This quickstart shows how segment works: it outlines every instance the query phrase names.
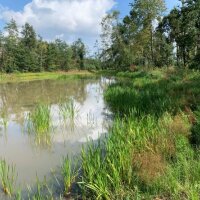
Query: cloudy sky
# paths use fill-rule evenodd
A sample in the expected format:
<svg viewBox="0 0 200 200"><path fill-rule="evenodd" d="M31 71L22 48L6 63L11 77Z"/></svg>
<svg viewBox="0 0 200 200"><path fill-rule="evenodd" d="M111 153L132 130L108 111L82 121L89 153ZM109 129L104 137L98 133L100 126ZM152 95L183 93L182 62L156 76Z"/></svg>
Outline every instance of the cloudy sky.
<svg viewBox="0 0 200 200"><path fill-rule="evenodd" d="M129 12L129 3L133 1L129 0L0 0L0 29L2 29L6 22L7 22L13 17L21 27L25 22L29 22L44 39L51 40L59 37L60 38L70 42L80 37L91 47L96 39L97 39L100 32L100 23L103 16L108 12L113 9L118 9L121 13L121 18ZM178 5L178 0L166 0L168 10L172 9L174 6Z"/></svg>

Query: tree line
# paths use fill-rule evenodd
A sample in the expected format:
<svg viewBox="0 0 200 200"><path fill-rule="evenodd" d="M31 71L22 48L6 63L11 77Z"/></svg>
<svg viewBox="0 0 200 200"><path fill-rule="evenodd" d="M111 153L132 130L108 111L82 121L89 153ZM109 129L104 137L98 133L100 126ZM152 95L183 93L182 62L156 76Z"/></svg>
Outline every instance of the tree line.
<svg viewBox="0 0 200 200"><path fill-rule="evenodd" d="M101 43L96 42L96 51L93 57L87 57L86 46L80 38L71 45L59 39L50 42L44 41L41 37L37 35L33 27L27 23L19 30L17 24L13 19L6 24L4 34L0 33L0 71L11 73L16 71L25 72L32 72L75 69L106 69L110 68L120 70L126 70L136 66L160 67L169 66L176 66L180 67L200 69L200 0L180 0L181 5L171 10L170 13L166 14L166 6L164 0L134 0L130 5L130 13L121 20L119 17L119 12L115 11L106 15L103 19L101 24L102 28Z"/></svg>
<svg viewBox="0 0 200 200"><path fill-rule="evenodd" d="M200 0L180 0L181 5L171 10L171 12L166 15L166 8L164 0L136 0L129 5L131 9L129 15L125 16L123 20L119 20L119 13L115 11L107 15L102 22L102 27L103 31L101 37L101 51L98 57L101 59L103 68L113 68L123 70L130 68L130 66L154 66L159 67L176 65L176 66L188 68L196 68L200 69Z"/></svg>
<svg viewBox="0 0 200 200"><path fill-rule="evenodd" d="M46 71L61 70L78 69L82 70L95 65L95 60L91 58L86 58L86 46L80 38L71 45L67 44L66 42L59 39L50 42L44 41L41 37L37 35L33 27L28 23L21 27L20 32L15 20L12 19L9 23L7 23L4 29L4 34L0 31L0 71L9 73L14 72L35 72Z"/></svg>

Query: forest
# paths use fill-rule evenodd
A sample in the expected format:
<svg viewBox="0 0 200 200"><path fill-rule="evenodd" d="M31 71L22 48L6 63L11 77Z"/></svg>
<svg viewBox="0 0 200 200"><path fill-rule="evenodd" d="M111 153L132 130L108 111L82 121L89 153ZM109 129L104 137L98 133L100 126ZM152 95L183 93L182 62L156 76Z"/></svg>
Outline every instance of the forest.
<svg viewBox="0 0 200 200"><path fill-rule="evenodd" d="M19 28L13 19L5 26L4 31L6 34L0 34L0 67L1 71L10 73L15 71L24 72L34 72L76 69L113 69L125 71L132 66L143 66L154 67L177 66L181 68L189 68L198 69L200 62L200 22L199 1L189 0L182 1L181 6L175 8L166 14L166 9L165 2L161 0L153 1L134 1L130 6L130 13L121 20L118 11L110 12L102 21L102 31L101 36L96 46L93 58L87 56L86 46L80 38L70 45L60 39L50 42L44 41L41 37L37 35L33 27L27 23L22 27Z"/></svg>
<svg viewBox="0 0 200 200"><path fill-rule="evenodd" d="M67 44L66 42L59 39L50 42L44 41L41 37L37 35L33 27L28 22L22 27L20 29L13 18L4 28L5 34L0 33L0 68L1 72L11 73L14 72L30 72L53 71L57 71L61 70L66 71L70 69L77 69L82 70L90 68L94 68L95 60L91 58L86 58L86 46L80 38L71 45Z"/></svg>
<svg viewBox="0 0 200 200"><path fill-rule="evenodd" d="M103 31L102 36L103 51L101 55L102 63L104 68L113 67L119 70L124 70L129 69L130 66L142 66L155 67L176 66L182 68L191 68L198 69L200 61L200 2L197 0L196 1L190 0L181 1L182 3L181 7L176 7L168 13L166 14L165 2L160 0L148 1L140 1L138 0L131 4L131 12L124 18L122 22L118 20L118 12L110 13L102 22Z"/></svg>

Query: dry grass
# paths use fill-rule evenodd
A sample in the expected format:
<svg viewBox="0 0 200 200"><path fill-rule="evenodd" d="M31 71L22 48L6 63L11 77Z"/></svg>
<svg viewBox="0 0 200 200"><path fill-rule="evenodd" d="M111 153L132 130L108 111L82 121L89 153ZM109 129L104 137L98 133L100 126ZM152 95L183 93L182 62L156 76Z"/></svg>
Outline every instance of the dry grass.
<svg viewBox="0 0 200 200"><path fill-rule="evenodd" d="M180 134L185 136L189 136L190 134L190 128L191 128L188 124L188 123L187 119L183 116L179 115L176 115L173 120L171 124L169 126L169 130L174 134Z"/></svg>
<svg viewBox="0 0 200 200"><path fill-rule="evenodd" d="M136 169L138 177L140 178L140 180L148 185L155 181L162 175L163 175L166 168L166 163L161 154L154 152L153 152L147 151L149 152L144 152L136 154L133 157L133 164Z"/></svg>

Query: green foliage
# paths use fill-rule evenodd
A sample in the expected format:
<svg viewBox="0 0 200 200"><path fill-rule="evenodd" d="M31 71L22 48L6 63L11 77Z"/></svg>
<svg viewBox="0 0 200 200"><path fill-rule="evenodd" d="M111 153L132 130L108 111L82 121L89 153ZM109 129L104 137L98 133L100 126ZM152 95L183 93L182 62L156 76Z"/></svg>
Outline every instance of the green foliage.
<svg viewBox="0 0 200 200"><path fill-rule="evenodd" d="M103 32L102 37L102 45L103 49L101 53L102 67L107 68L112 68L124 70L124 71L130 68L134 69L137 66L160 67L176 65L180 67L183 66L198 69L200 64L199 60L200 50L199 42L200 23L199 25L200 17L199 11L200 9L200 5L199 1L192 1L190 0L182 1L182 7L176 7L167 15L163 16L165 9L165 2L162 0L136 0L131 5L131 9L129 15L125 16L121 23L116 13L110 14L102 20L102 28ZM155 25L155 21L159 22L157 26Z"/></svg>
<svg viewBox="0 0 200 200"><path fill-rule="evenodd" d="M57 39L55 41L49 42L43 41L41 37L37 37L37 35L33 27L29 23L25 23L20 34L16 23L13 19L5 25L5 30L9 34L5 36L0 32L0 71L10 73L17 71L22 72L39 72L44 70L49 71L61 70L66 71L70 69L77 69L81 70L86 69L99 67L96 64L97 60L95 59L87 58L87 66L85 66L86 54L86 49L85 45L81 39L79 39L70 46L64 41ZM94 63L96 65L91 65L90 63Z"/></svg>
<svg viewBox="0 0 200 200"><path fill-rule="evenodd" d="M192 143L199 146L200 144L200 108L198 108L198 109L195 113L196 122L195 123L193 127L192 128L192 133L191 137Z"/></svg>

